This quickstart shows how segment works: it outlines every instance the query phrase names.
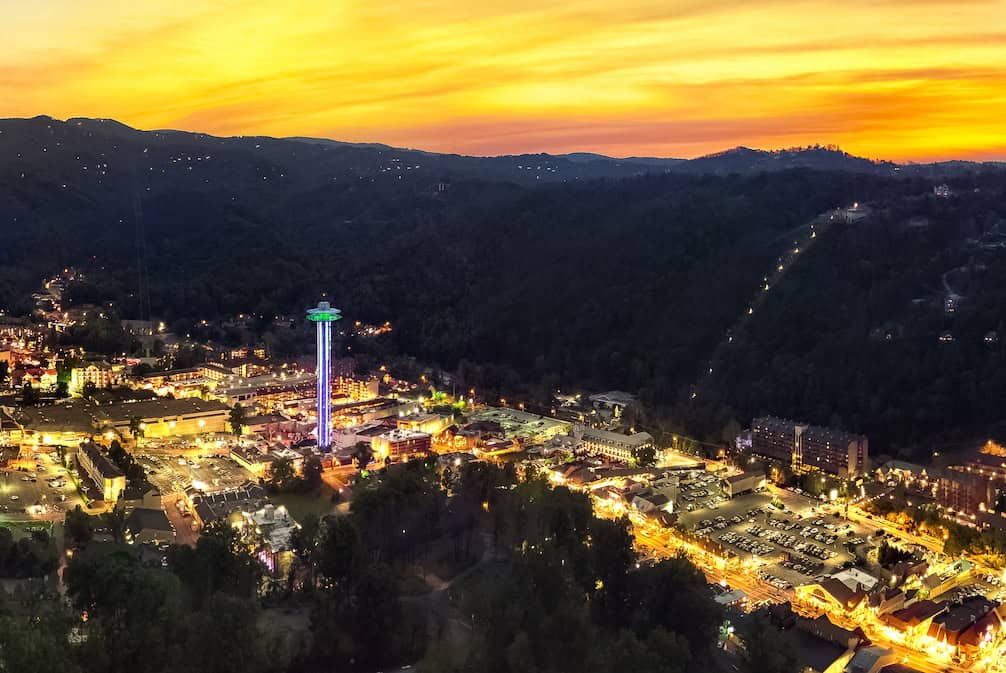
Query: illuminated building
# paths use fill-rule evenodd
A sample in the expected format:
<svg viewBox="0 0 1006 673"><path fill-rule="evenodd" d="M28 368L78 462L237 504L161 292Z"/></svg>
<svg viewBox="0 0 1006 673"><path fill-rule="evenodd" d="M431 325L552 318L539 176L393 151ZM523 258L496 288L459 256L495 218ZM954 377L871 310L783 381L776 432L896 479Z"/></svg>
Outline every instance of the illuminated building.
<svg viewBox="0 0 1006 673"><path fill-rule="evenodd" d="M364 401L377 398L379 393L379 380L375 378L365 380L344 376L340 376L336 379L335 390L337 395L355 401Z"/></svg>
<svg viewBox="0 0 1006 673"><path fill-rule="evenodd" d="M629 463L634 459L634 452L639 449L653 446L653 437L648 433L642 432L631 435L627 435L585 426L577 426L574 430L574 436L580 439L583 450L591 454L599 455L611 460Z"/></svg>
<svg viewBox="0 0 1006 673"><path fill-rule="evenodd" d="M75 367L71 369L70 391L79 392L83 390L85 384L90 383L96 388L101 389L120 384L123 379L124 365L112 365L104 361L91 363L83 367Z"/></svg>
<svg viewBox="0 0 1006 673"><path fill-rule="evenodd" d="M444 431L450 424L451 418L440 414L422 413L415 413L403 416L397 419L397 426L398 428L427 433L431 435L437 435Z"/></svg>
<svg viewBox="0 0 1006 673"><path fill-rule="evenodd" d="M307 319L317 324L317 443L319 448L325 449L330 446L331 420L331 323L341 319L340 310L332 308L328 302L321 301L316 308L309 309L307 313Z"/></svg>
<svg viewBox="0 0 1006 673"><path fill-rule="evenodd" d="M396 459L404 457L429 453L432 445L432 437L427 433L401 429L395 429L373 437L371 441L372 449L377 460Z"/></svg>
<svg viewBox="0 0 1006 673"><path fill-rule="evenodd" d="M868 466L868 439L863 436L772 417L754 419L752 426L752 452L791 464L796 471L818 470L842 476L851 476L865 471Z"/></svg>
<svg viewBox="0 0 1006 673"><path fill-rule="evenodd" d="M84 443L77 455L77 461L82 471L87 474L99 489L103 500L114 503L118 500L120 494L126 485L124 473L92 442Z"/></svg>

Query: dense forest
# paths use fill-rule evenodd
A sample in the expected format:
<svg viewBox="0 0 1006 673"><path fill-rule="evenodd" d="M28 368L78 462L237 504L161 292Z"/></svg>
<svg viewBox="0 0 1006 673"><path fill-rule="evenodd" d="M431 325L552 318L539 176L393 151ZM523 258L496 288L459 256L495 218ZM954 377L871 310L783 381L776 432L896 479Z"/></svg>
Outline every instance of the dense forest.
<svg viewBox="0 0 1006 673"><path fill-rule="evenodd" d="M165 567L144 557L138 546L92 540L92 520L79 510L67 514L68 539L74 550L65 570L66 595L28 587L12 596L0 591L0 669L14 673L45 670L81 673L258 672L322 673L391 670L414 664L423 673L614 672L629 667L642 673L718 670L714 648L724 617L699 571L684 558L637 564L628 522L595 519L588 497L533 476L518 483L515 472L479 462L440 471L433 460L396 465L357 484L349 515L307 516L291 540L295 558L288 578L266 580L257 558L227 522L208 525L195 546L170 546ZM742 660L750 673L792 673L797 669L790 658L786 666L768 667L759 661ZM423 579L431 567L451 579L431 587ZM774 641L770 632L752 641L752 653ZM283 622L302 623L291 632Z"/></svg>
<svg viewBox="0 0 1006 673"><path fill-rule="evenodd" d="M795 417L869 433L875 450L921 454L939 443L973 439L996 430L1006 377L999 340L984 340L989 331L1003 334L1001 230L1004 174L991 165L898 166L868 162L825 147L776 154L739 150L692 161L616 160L591 155L473 158L325 142L138 132L110 121L37 119L0 122L0 220L8 223L7 244L0 249L0 307L19 314L42 275L69 264L87 270L89 281L73 286L69 300L78 303L112 301L119 317L156 316L181 333L227 337L213 323L240 313L256 316L256 331L268 331L274 315L298 315L325 291L351 320L395 325L391 334L365 348L382 354L409 354L459 375L463 384L543 401L554 388L621 388L640 393L652 427L717 439L761 412ZM829 226L773 284L750 319L738 323L778 262L818 215L858 200L870 205L867 219ZM297 349L296 330L266 338L276 353ZM931 190L945 172L955 195L938 200ZM93 343L123 341L91 326ZM949 291L961 298L951 314L943 303Z"/></svg>

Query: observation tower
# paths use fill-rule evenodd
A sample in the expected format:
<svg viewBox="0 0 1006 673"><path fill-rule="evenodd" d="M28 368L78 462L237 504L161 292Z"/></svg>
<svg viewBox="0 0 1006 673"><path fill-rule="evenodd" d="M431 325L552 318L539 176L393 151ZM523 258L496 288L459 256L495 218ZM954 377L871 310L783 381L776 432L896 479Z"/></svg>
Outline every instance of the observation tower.
<svg viewBox="0 0 1006 673"><path fill-rule="evenodd" d="M330 386L331 370L331 325L342 317L339 310L331 307L328 301L320 301L317 307L309 309L307 313L307 319L316 323L317 331L317 368L316 372L317 386L317 442L319 450L327 450L331 444L331 390Z"/></svg>

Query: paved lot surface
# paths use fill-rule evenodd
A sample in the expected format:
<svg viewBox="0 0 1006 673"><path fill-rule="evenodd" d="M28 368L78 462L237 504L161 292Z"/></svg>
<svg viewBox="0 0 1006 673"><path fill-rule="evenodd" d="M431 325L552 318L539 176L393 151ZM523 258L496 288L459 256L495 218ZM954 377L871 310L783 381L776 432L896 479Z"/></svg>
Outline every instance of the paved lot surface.
<svg viewBox="0 0 1006 673"><path fill-rule="evenodd" d="M229 458L215 457L177 457L149 454L140 452L133 455L147 472L149 481L160 489L163 496L181 493L191 485L202 486L209 490L221 490L238 486L247 481L256 479L249 472Z"/></svg>
<svg viewBox="0 0 1006 673"><path fill-rule="evenodd" d="M773 496L768 493L751 493L720 501L714 496L681 501L684 505L693 504L693 512L680 512L680 521L700 536L716 541L737 555L743 562L756 563L762 577L782 588L811 582L818 576L832 573L852 563L856 557L854 549L863 553L875 542L867 538L875 532L868 527L825 512L820 502L804 496L789 493L782 498L784 510L772 505ZM714 492L715 484L698 489Z"/></svg>
<svg viewBox="0 0 1006 673"><path fill-rule="evenodd" d="M12 469L0 470L0 521L21 521L32 520L63 521L66 511L80 505L87 509L67 471L47 451L33 453L33 468L24 470Z"/></svg>

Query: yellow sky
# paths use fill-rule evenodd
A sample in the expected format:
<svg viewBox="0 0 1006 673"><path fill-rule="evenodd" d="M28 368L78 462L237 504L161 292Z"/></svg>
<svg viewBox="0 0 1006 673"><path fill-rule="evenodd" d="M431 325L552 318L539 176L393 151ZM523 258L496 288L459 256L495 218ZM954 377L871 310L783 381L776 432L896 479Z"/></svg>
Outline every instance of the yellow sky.
<svg viewBox="0 0 1006 673"><path fill-rule="evenodd" d="M775 0L586 0L562 3L545 0L131 0L0 0L0 116L112 117L139 128L175 128L221 134L309 135L475 154L594 151L615 155L695 156L738 145L771 148L830 142L859 155L895 159L1006 158L1006 0Z"/></svg>

